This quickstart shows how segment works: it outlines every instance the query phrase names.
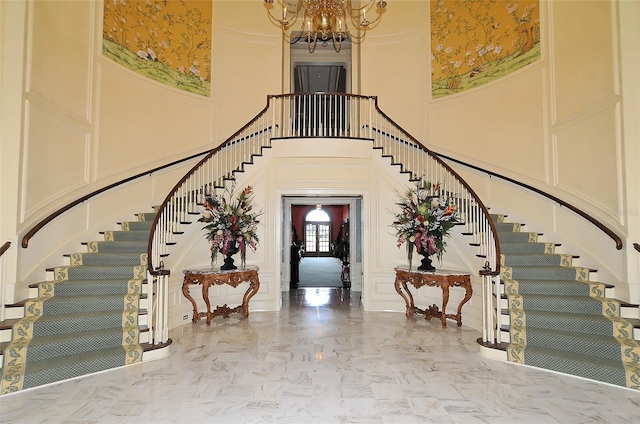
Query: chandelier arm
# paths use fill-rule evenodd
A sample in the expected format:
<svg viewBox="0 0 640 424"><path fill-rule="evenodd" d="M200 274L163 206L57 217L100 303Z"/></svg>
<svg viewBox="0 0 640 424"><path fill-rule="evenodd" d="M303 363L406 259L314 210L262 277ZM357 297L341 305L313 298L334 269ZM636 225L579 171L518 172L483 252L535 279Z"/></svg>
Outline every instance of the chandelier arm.
<svg viewBox="0 0 640 424"><path fill-rule="evenodd" d="M338 34L336 37L336 32L332 32L333 41L333 45L334 49L336 52L340 52L342 44L343 38L343 36L341 32L337 33Z"/></svg>
<svg viewBox="0 0 640 424"><path fill-rule="evenodd" d="M264 0L267 10L269 20L275 25L280 27L285 41L292 44L296 42L302 37L302 33L295 33L289 30L297 23L300 16L300 11L304 9L302 1L296 2L290 2L286 0ZM281 10L282 8L282 20L273 15L272 10L275 10L274 1Z"/></svg>
<svg viewBox="0 0 640 424"><path fill-rule="evenodd" d="M309 51L311 54L315 50L318 36L316 32L307 31L306 36Z"/></svg>
<svg viewBox="0 0 640 424"><path fill-rule="evenodd" d="M323 41L323 46L331 38L336 52L340 51L343 40L347 38L356 43L362 42L368 29L377 26L386 8L387 4L385 0L363 0L363 4L355 8L352 0L263 0L268 13L269 20L274 24L280 26L284 37L290 43L306 38L310 53L315 50L318 38ZM300 32L291 31L292 26L296 24L299 17L302 21ZM275 16L276 7L282 10L282 19ZM376 14L375 18L370 22L367 17L367 12ZM351 21L354 32L350 31L347 21Z"/></svg>
<svg viewBox="0 0 640 424"><path fill-rule="evenodd" d="M352 22L356 28L360 29L373 27L382 17L382 13L386 7L386 2L379 0L369 0L366 4L359 7L353 7L352 0L347 0L347 7ZM372 13L376 14L375 20L368 20L366 14L368 11L370 18ZM375 1L375 13L372 7ZM362 25L365 21L367 25Z"/></svg>
<svg viewBox="0 0 640 424"><path fill-rule="evenodd" d="M353 1L351 0L347 0L347 6L352 12L356 11L360 12L366 9L370 8L374 1L379 1L377 0L369 0L363 5L359 7L353 7Z"/></svg>

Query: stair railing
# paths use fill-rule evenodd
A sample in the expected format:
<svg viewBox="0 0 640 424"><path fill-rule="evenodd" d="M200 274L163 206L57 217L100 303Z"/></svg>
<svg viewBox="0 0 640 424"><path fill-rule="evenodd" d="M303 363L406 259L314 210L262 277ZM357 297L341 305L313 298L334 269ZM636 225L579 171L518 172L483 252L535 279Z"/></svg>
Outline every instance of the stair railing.
<svg viewBox="0 0 640 424"><path fill-rule="evenodd" d="M375 148L382 150L382 155L390 157L394 165L400 166L400 172L409 174L410 180L422 180L440 184L441 190L454 200L459 210L463 226L462 233L471 237L471 244L477 246L478 250L477 256L484 262L479 265L479 275L482 281L482 343L500 345L500 319L501 315L500 292L500 247L495 226L486 207L471 187L453 169L404 130L378 108L376 98L375 113L371 113L370 132Z"/></svg>
<svg viewBox="0 0 640 424"><path fill-rule="evenodd" d="M151 337L150 344L162 344L168 340L168 289L170 270L164 268L163 258L169 254L169 246L176 244L178 235L182 233L182 227L190 222L190 215L200 215L199 206L203 204L204 196L224 188L226 181L233 180L235 172L242 172L245 164L252 163L253 157L262 153L262 149L271 147L271 139L274 128L274 115L269 113L269 103L257 116L223 143L206 154L172 189L158 208L152 226L147 250L148 262L148 279L152 284L153 289L149 290L148 297Z"/></svg>
<svg viewBox="0 0 640 424"><path fill-rule="evenodd" d="M5 287L6 285L5 280L6 258L3 254L8 251L12 243L10 241L6 241L0 248L0 322L3 322L5 319Z"/></svg>
<svg viewBox="0 0 640 424"><path fill-rule="evenodd" d="M400 165L402 173L410 173L410 179L423 179L440 183L443 190L457 200L464 223L464 233L472 237L472 244L476 245L482 258L479 268L483 286L483 342L499 343L499 246L494 225L485 206L466 182L444 162L391 120L377 107L377 97L346 94L322 93L295 93L268 97L266 107L246 125L201 160L174 186L158 209L149 238L148 257L149 279L155 281L156 289L150 291L154 322L153 343L163 343L169 335L164 308L168 308L168 279L170 271L159 265L185 224L190 221L189 215L199 215L204 195L223 189L226 181L235 179L235 173L243 171L244 165L252 163L254 155L261 155L262 149L271 147L272 138L352 138L372 140L374 148L382 150L382 155L391 157L393 165Z"/></svg>
<svg viewBox="0 0 640 424"><path fill-rule="evenodd" d="M595 226L610 237L615 243L616 250L621 250L623 247L623 242L620 236L604 224L577 207L549 193L529 185L505 176L459 160L443 155L437 155L440 157L452 162L456 163L483 173L503 180L532 192L534 192L555 202L561 206L567 208Z"/></svg>

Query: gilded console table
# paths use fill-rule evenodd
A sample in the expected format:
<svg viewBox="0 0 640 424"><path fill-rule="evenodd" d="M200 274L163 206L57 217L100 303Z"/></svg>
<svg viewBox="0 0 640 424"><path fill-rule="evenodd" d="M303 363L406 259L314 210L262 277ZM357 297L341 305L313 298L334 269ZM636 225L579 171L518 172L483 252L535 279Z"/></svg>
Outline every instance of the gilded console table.
<svg viewBox="0 0 640 424"><path fill-rule="evenodd" d="M400 266L395 268L396 272L395 289L400 296L402 296L406 303L406 314L407 318L412 317L414 313L422 313L428 321L433 317L439 317L442 322L442 326L446 328L446 318L455 320L460 327L462 323L462 316L461 311L464 304L470 300L473 292L470 279L470 275L462 272L445 270L427 271L421 271L414 268L412 270L407 266ZM435 303L424 310L415 306L414 299L407 285L408 283L412 285L417 289L424 286L440 287L442 291L443 302L441 311ZM446 308L449 298L449 287L460 287L465 289L465 295L461 302L459 303L456 314L446 314Z"/></svg>
<svg viewBox="0 0 640 424"><path fill-rule="evenodd" d="M249 300L258 292L260 285L258 275L258 267L254 266L248 266L244 268L233 270L220 270L219 267L188 270L184 270L185 275L182 290L184 296L190 301L193 306L193 315L192 322L195 323L206 316L206 324L209 326L211 321L215 316L222 315L227 319L231 313L237 312L241 313L247 318L249 314ZM227 285L235 287L244 282L248 282L249 286L244 295L242 304L234 308L229 308L226 304L219 306L212 312L209 297L209 288L213 285ZM207 308L207 312L198 312L196 303L189 291L189 286L199 283L202 287L202 295Z"/></svg>

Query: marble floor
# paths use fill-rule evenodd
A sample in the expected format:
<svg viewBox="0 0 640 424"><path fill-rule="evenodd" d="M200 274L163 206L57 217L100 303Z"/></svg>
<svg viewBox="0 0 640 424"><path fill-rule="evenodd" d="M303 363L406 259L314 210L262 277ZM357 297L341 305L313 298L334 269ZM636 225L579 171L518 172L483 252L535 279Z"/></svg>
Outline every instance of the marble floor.
<svg viewBox="0 0 640 424"><path fill-rule="evenodd" d="M0 423L10 423L404 423L631 423L640 421L640 392L486 359L478 356L477 331L452 325L443 330L439 321L420 318L406 319L402 313L363 312L358 294L341 289L314 289L297 289L284 295L281 312L252 312L249 317L215 318L209 328L203 322L184 325L172 331L171 356L154 362L139 364L83 378L0 397Z"/></svg>

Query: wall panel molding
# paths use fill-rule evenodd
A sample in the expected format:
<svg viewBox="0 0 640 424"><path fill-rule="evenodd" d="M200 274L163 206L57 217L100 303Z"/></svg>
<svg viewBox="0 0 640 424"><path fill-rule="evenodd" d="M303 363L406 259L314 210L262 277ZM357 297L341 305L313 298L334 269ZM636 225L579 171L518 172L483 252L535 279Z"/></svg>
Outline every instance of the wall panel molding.
<svg viewBox="0 0 640 424"><path fill-rule="evenodd" d="M575 121L552 134L552 138L554 186L586 202L619 224L623 223L623 216L620 212L623 206L621 162L620 116L619 106L614 105L602 111L583 116L579 121Z"/></svg>

